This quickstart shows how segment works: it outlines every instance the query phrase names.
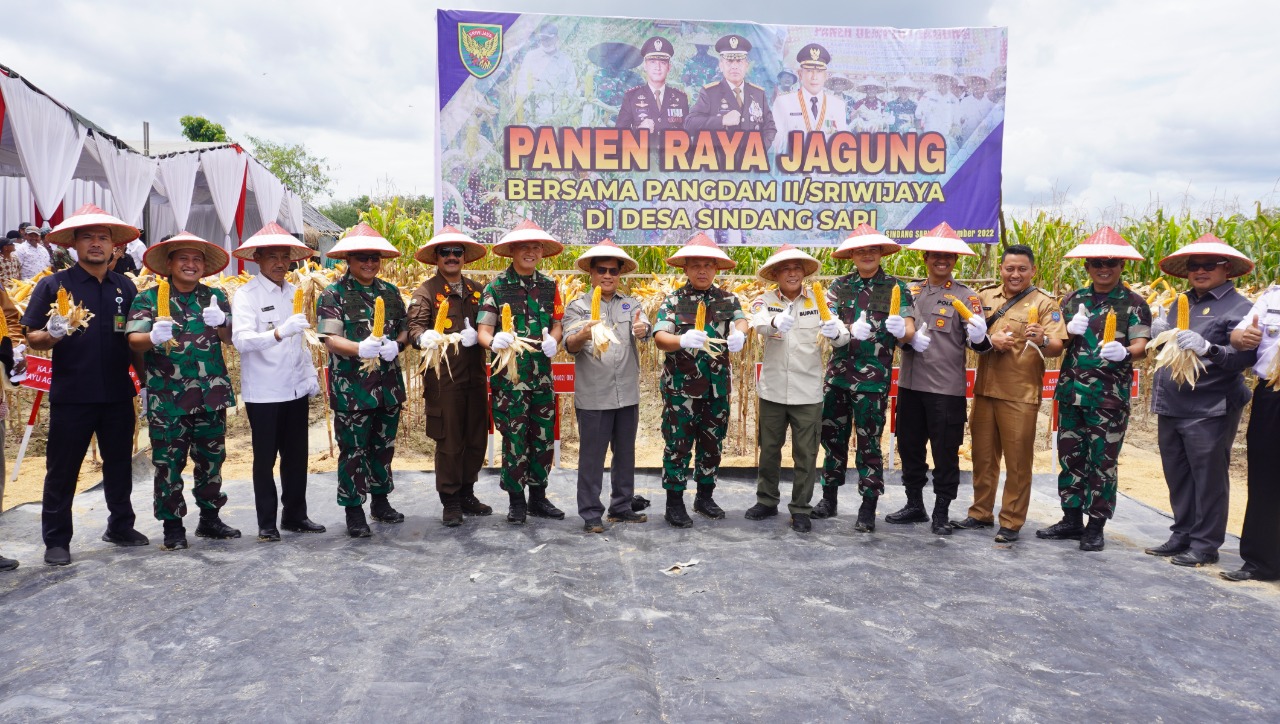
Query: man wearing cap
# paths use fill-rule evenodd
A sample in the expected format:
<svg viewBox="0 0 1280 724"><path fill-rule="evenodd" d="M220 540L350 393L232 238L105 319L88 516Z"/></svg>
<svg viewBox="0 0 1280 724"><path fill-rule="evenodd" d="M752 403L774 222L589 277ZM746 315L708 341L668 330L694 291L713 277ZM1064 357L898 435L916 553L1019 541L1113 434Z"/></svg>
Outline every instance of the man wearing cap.
<svg viewBox="0 0 1280 724"><path fill-rule="evenodd" d="M80 251L80 262L71 269L44 277L33 290L21 324L31 350L52 350L53 381L49 395L50 413L42 512L42 534L46 547L45 562L51 565L69 565L73 523L71 507L80 470L92 437L96 434L102 460L103 490L109 512L104 541L124 546L147 545L150 540L134 529L135 515L130 499L132 488L132 442L135 420L133 401L135 389L129 374L131 355L125 332L125 319L137 290L131 281L108 270L111 248L137 236L137 229L89 204L59 225L50 238L58 245L75 244ZM53 310L59 289L64 287L75 302L94 315L86 328L70 328L69 320Z"/></svg>
<svg viewBox="0 0 1280 724"><path fill-rule="evenodd" d="M33 225L25 224L19 228L23 241L16 250L15 255L18 259L21 269L21 276L22 280L28 280L46 269L50 269L52 262L52 257L42 240L39 229Z"/></svg>
<svg viewBox="0 0 1280 724"><path fill-rule="evenodd" d="M149 270L169 283L169 310L157 307L158 286L139 293L131 305L127 327L130 348L143 355L148 424L154 468L154 505L156 518L164 523L164 550L180 550L188 547L183 519L187 511L182 474L189 454L194 462L193 496L200 510L196 536L217 539L240 538L240 532L224 523L218 516L227 499L222 490L221 466L225 458L226 408L235 406L235 397L221 346L231 342L230 307L223 292L204 285L200 279L219 273L229 263L229 256L218 246L184 231L149 249L143 260Z"/></svg>
<svg viewBox="0 0 1280 724"><path fill-rule="evenodd" d="M667 80L671 65L670 61L673 50L671 43L664 38L655 36L648 39L641 48L644 59L643 67L647 82L629 89L625 92L617 117L615 127L637 130L642 129L650 131L650 145L658 145L659 132L682 127L689 110L688 96L681 90L668 87Z"/></svg>
<svg viewBox="0 0 1280 724"><path fill-rule="evenodd" d="M945 221L917 239L909 248L922 253L928 277L910 283L911 303L920 322L912 343L903 348L898 385L898 419L897 432L907 504L900 510L885 517L886 522L897 524L931 522L931 533L950 536L949 505L957 496L959 479L959 448L963 440L967 413L966 384L966 353L969 348L979 352L988 350L987 328L977 293L954 278L953 271L960 256L976 256ZM922 493L930 473L926 458L926 444L933 457L933 485L935 500L931 516L925 509ZM967 322L963 320L954 303L958 301L973 313Z"/></svg>
<svg viewBox="0 0 1280 724"><path fill-rule="evenodd" d="M745 37L731 33L719 39L716 44L722 79L704 86L685 124L685 129L691 132L707 130L748 131L761 133L764 147L771 148L776 132L775 121L768 105L766 94L762 88L746 81L748 70L748 53L752 47Z"/></svg>
<svg viewBox="0 0 1280 724"><path fill-rule="evenodd" d="M837 515L838 488L845 483L850 433L856 433L856 459L862 500L854 530L874 532L877 501L883 490L883 467L880 445L885 419L894 351L900 342L911 343L916 335L910 292L904 283L886 274L881 265L882 256L898 252L900 246L863 223L832 254L832 258L853 259L856 271L833 281L827 295L833 313L849 326L850 336L847 344L833 343L833 352L826 371L823 392L823 498L813 510L812 517L822 519ZM899 288L900 308L896 314L890 312L893 287Z"/></svg>
<svg viewBox="0 0 1280 724"><path fill-rule="evenodd" d="M484 288L478 320L479 344L497 353L512 346L517 338L532 340L542 349L519 354L516 361L517 379L512 380L500 369L489 378L493 396L493 421L503 436L501 486L509 495L508 523L523 524L527 515L561 520L566 515L546 498L546 489L553 460L553 425L556 412L550 361L556 355L562 336L563 305L556 282L536 269L540 260L563 252L563 246L535 223L525 219L493 246L493 254L513 259L511 265ZM510 305L514 332L501 331L502 309Z"/></svg>
<svg viewBox="0 0 1280 724"><path fill-rule="evenodd" d="M348 536L363 539L372 535L362 506L371 495L370 513L376 521L398 525L405 517L391 506L388 496L394 489L392 465L400 415L406 394L399 356L408 339L405 305L397 287L377 277L384 259L400 257L400 252L366 223L357 224L326 255L347 262L347 273L324 290L317 305L318 330L329 352L328 372L329 400L334 413L334 428L339 447L337 504L344 509ZM384 303L384 329L374 329L375 310L378 298Z"/></svg>
<svg viewBox="0 0 1280 724"><path fill-rule="evenodd" d="M1066 328L1070 335L1054 395L1058 405L1058 454L1060 469L1058 485L1064 515L1061 522L1035 532L1042 539L1079 539L1080 551L1101 551L1104 546L1103 527L1114 511L1118 482L1116 469L1128 422L1133 361L1144 357L1150 335L1151 315L1145 300L1121 283L1125 259L1140 260L1144 258L1112 228L1105 226L1063 257L1084 259L1092 284L1065 297L1062 308L1073 315ZM1114 340L1103 341L1108 313L1115 313Z"/></svg>
<svg viewBox="0 0 1280 724"><path fill-rule="evenodd" d="M1280 580L1280 527L1276 523L1280 518L1280 448L1280 366L1280 285L1273 284L1263 292L1231 334L1231 344L1236 349L1257 354L1253 369L1258 378L1253 394L1246 436L1248 496L1240 543L1240 555L1244 562L1240 570L1220 572L1220 576L1231 582Z"/></svg>
<svg viewBox="0 0 1280 724"><path fill-rule="evenodd" d="M973 502L965 518L951 523L953 530L989 529L994 526L994 502L1000 482L1001 455L1007 468L995 542L1010 543L1018 540L1025 521L1030 499L1037 418L1041 402L1046 358L1061 355L1067 334L1056 298L1033 285L1036 270L1033 249L1024 245L1010 245L1002 252L999 269L1002 282L977 290L991 346L981 351L977 364L972 411L969 422L973 465Z"/></svg>
<svg viewBox="0 0 1280 724"><path fill-rule="evenodd" d="M436 265L436 274L423 281L413 294L408 309L409 338L420 349L427 350L444 347L445 360L440 373L428 366L423 371L426 435L435 441L434 471L437 492L443 505L442 523L450 528L462 525L464 515L483 516L492 514L492 508L477 499L474 488L485 457L488 428L488 402L485 371L485 351L478 344L476 325L483 285L462 275L463 265L479 260L487 254L485 247L457 229L446 226L414 254L419 263ZM443 334L436 332L434 328L441 306L448 303L444 334L461 334L458 348L448 345Z"/></svg>
<svg viewBox="0 0 1280 724"><path fill-rule="evenodd" d="M578 95L577 80L577 71L571 59L561 50L559 32L556 25L548 23L540 27L532 39L536 44L523 58L516 79L516 104L527 113L524 122L535 126L553 122L556 116L572 110L576 116L576 109L570 109L567 102Z"/></svg>
<svg viewBox="0 0 1280 724"><path fill-rule="evenodd" d="M762 265L757 276L777 285L753 301L751 323L763 340L764 356L758 385L760 458L757 485L757 502L744 513L748 520L761 520L778 514L781 455L788 427L791 431L794 478L789 508L791 529L803 533L811 531L811 499L814 485L816 460L822 424L822 349L818 344L823 337L835 344L847 344L849 331L836 315L824 322L811 288L806 288L803 280L819 270L819 260L786 243Z"/></svg>
<svg viewBox="0 0 1280 724"><path fill-rule="evenodd" d="M712 498L729 418L731 375L728 354L741 351L749 325L736 296L713 285L717 270L730 270L737 265L702 232L667 260L668 265L683 268L688 282L666 297L657 310L654 334L656 348L665 352L661 382L663 397L662 429L664 440L663 486L667 493L665 520L678 529L693 526L683 501L690 455L696 450L694 478L697 487L694 510L711 519L723 519L725 514ZM705 328L695 328L700 304L705 308Z"/></svg>
<svg viewBox="0 0 1280 724"><path fill-rule="evenodd" d="M232 339L241 359L241 392L251 429L253 454L253 481L259 540L272 542L281 540L276 518L278 503L284 505L278 526L293 533L321 533L326 527L309 520L306 499L308 451L309 399L320 393L319 379L303 334L311 325L305 312L294 313L295 287L285 278L291 263L311 258L311 250L274 221L243 242L233 255L256 263L260 273L237 290L232 305L233 330ZM280 489L278 495L273 471L278 457L280 466Z"/></svg>
<svg viewBox="0 0 1280 724"><path fill-rule="evenodd" d="M19 234L16 230L11 230L5 238L0 241L0 285L12 280L21 279L21 263L15 252L17 243L20 241Z"/></svg>
<svg viewBox="0 0 1280 724"><path fill-rule="evenodd" d="M1171 537L1162 545L1146 549L1149 554L1169 557L1174 565L1197 567L1217 562L1227 526L1230 482L1229 462L1241 415L1251 396L1242 373L1257 361L1254 351L1237 352L1230 344L1231 332L1246 320L1253 304L1237 290L1230 280L1249 273L1255 266L1249 259L1212 234L1208 234L1159 261L1162 273L1188 280L1189 325L1167 343L1197 356L1205 366L1193 386L1176 382L1168 365L1156 369L1152 385L1151 411L1158 416L1158 442L1174 520L1170 527ZM1155 319L1150 330L1154 338L1177 324L1177 303L1166 314Z"/></svg>
<svg viewBox="0 0 1280 724"><path fill-rule="evenodd" d="M891 89L895 94L895 98L886 103L885 111L892 119L889 130L895 133L905 133L917 130L915 113L917 105L912 95L918 90L918 86L907 76L902 76L891 83Z"/></svg>
<svg viewBox="0 0 1280 724"><path fill-rule="evenodd" d="M774 153L786 153L791 142L790 137L791 132L811 133L818 132L826 134L847 130L845 104L842 98L829 92L825 88L831 55L824 46L816 43L810 43L801 48L796 56L799 67L800 88L792 92L782 93L774 100L772 114L777 125L777 134L773 146Z"/></svg>
<svg viewBox="0 0 1280 724"><path fill-rule="evenodd" d="M565 350L574 355L575 367L574 402L580 436L577 488L578 508L586 533L602 533L605 509L600 500L606 452L612 452L610 479L612 491L607 516L609 522L645 522L648 516L633 511L635 444L639 421L639 371L638 342L649 338L650 326L638 300L618 291L620 276L635 271L637 263L611 240L605 240L578 257L577 266L591 275L591 289L566 306L564 329L577 329L565 337ZM594 326L605 325L618 341L598 350L592 340ZM591 313L594 289L600 289L599 320L592 320Z"/></svg>

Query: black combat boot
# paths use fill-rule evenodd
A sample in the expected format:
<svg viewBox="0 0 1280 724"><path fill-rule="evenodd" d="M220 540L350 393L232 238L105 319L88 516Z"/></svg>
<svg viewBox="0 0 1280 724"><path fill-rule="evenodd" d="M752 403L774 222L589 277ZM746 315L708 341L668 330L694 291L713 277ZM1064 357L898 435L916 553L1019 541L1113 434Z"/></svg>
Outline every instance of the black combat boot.
<svg viewBox="0 0 1280 724"><path fill-rule="evenodd" d="M1084 531L1082 510L1078 508L1064 509L1064 514L1062 520L1051 526L1036 531L1036 538L1053 540L1080 539Z"/></svg>
<svg viewBox="0 0 1280 724"><path fill-rule="evenodd" d="M202 509L200 513L199 522L195 532L196 537L216 539L236 539L241 537L241 532L225 524L220 518L216 510L206 510Z"/></svg>
<svg viewBox="0 0 1280 724"><path fill-rule="evenodd" d="M885 517L886 522L894 524L910 524L929 521L930 519L924 507L922 490L907 489L907 503L903 508L896 512L889 514Z"/></svg>
<svg viewBox="0 0 1280 724"><path fill-rule="evenodd" d="M492 507L483 503L475 496L474 489L474 482L464 487L459 494L460 509L464 515L477 516L486 516L491 515L493 511Z"/></svg>
<svg viewBox="0 0 1280 724"><path fill-rule="evenodd" d="M932 513L931 530L932 534L948 536L952 534L952 528L949 519L949 508L950 500L940 497L936 497L934 508Z"/></svg>
<svg viewBox="0 0 1280 724"><path fill-rule="evenodd" d="M536 517L560 520L565 519L565 513L547 499L545 486L529 486L528 514Z"/></svg>
<svg viewBox="0 0 1280 724"><path fill-rule="evenodd" d="M726 515L724 510L718 506L713 499L714 485L698 485L694 505L694 510L699 513L710 519L724 519Z"/></svg>
<svg viewBox="0 0 1280 724"><path fill-rule="evenodd" d="M861 503L856 521L854 526L854 530L860 532L873 532L875 529L875 518L878 499L878 496L864 496Z"/></svg>
<svg viewBox="0 0 1280 724"><path fill-rule="evenodd" d="M669 490L667 493L666 511L664 517L667 522L674 527L679 528L691 528L693 524L684 504L683 491L677 491Z"/></svg>
<svg viewBox="0 0 1280 724"><path fill-rule="evenodd" d="M1104 537L1103 530L1107 519L1100 517L1090 517L1087 524L1080 538L1079 549L1082 551L1089 551L1091 552L1102 551L1104 547Z"/></svg>
<svg viewBox="0 0 1280 724"><path fill-rule="evenodd" d="M350 537L355 538L367 538L371 537L372 533L368 523L362 506L345 507L345 512L347 531Z"/></svg>
<svg viewBox="0 0 1280 724"><path fill-rule="evenodd" d="M170 551L182 550L188 548L188 543L185 534L185 528L181 520L163 520L164 535L163 550Z"/></svg>
<svg viewBox="0 0 1280 724"><path fill-rule="evenodd" d="M394 509L390 504L386 494L373 494L370 509L370 513L374 520L385 523L395 524L402 523L405 519L403 515Z"/></svg>
<svg viewBox="0 0 1280 724"><path fill-rule="evenodd" d="M527 505L523 489L515 491L508 490L509 498L509 511L507 517L507 522L514 524L523 524L526 522L527 510Z"/></svg>
<svg viewBox="0 0 1280 724"><path fill-rule="evenodd" d="M837 517L837 507L839 486L833 485L822 485L822 498L816 506L812 509L811 516L814 519L824 519Z"/></svg>
<svg viewBox="0 0 1280 724"><path fill-rule="evenodd" d="M440 492L439 495L443 507L442 520L442 524L447 527L456 527L463 524L462 493L446 493Z"/></svg>

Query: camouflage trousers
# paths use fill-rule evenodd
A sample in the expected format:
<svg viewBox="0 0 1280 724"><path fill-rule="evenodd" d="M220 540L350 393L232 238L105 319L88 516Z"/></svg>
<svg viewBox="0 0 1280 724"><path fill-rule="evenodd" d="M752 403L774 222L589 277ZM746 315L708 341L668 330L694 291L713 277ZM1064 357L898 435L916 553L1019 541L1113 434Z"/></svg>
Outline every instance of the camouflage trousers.
<svg viewBox="0 0 1280 724"><path fill-rule="evenodd" d="M824 453L822 486L841 485L845 482L851 433L856 434L855 464L859 475L859 493L865 497L877 497L883 493L883 465L880 444L885 422L888 397L886 393L867 393L829 386L824 387L821 442Z"/></svg>
<svg viewBox="0 0 1280 724"><path fill-rule="evenodd" d="M1127 429L1129 411L1125 409L1084 407L1059 403L1057 440L1060 469L1058 486L1062 509L1082 509L1088 517L1112 518L1118 489L1117 462Z"/></svg>
<svg viewBox="0 0 1280 724"><path fill-rule="evenodd" d="M667 393L663 399L662 428L664 451L662 484L664 489L683 492L686 488L687 470L691 455L696 451L694 481L697 486L714 486L722 454L722 445L727 433L730 403L729 396L693 398Z"/></svg>
<svg viewBox="0 0 1280 724"><path fill-rule="evenodd" d="M155 515L158 520L181 520L187 513L182 475L189 453L194 463L194 481L192 490L197 506L203 510L218 511L228 500L221 490L222 481L221 466L225 459L225 409L212 412L204 411L173 417L150 416L149 421L149 435L152 447L152 461L155 469L154 482L154 501Z"/></svg>
<svg viewBox="0 0 1280 724"><path fill-rule="evenodd" d="M510 492L520 492L527 486L546 487L554 456L554 434L555 400L553 391L549 388L544 390L522 391L493 390L493 417L496 428L502 435L502 469L500 475L500 487Z"/></svg>
<svg viewBox="0 0 1280 724"><path fill-rule="evenodd" d="M369 494L386 495L394 490L392 467L401 406L381 407L367 410L334 411L334 428L339 448L337 503L342 507L363 506Z"/></svg>

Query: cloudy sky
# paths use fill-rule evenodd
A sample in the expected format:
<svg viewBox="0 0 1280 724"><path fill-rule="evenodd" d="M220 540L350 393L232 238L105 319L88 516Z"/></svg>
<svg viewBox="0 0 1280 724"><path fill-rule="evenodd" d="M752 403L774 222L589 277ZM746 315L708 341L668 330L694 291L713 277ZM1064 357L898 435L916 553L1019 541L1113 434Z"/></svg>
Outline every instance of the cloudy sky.
<svg viewBox="0 0 1280 724"><path fill-rule="evenodd" d="M1098 219L1145 212L1157 202L1167 209L1187 207L1197 214L1280 204L1280 59L1273 28L1280 26L1280 3L1232 2L1093 0L1048 3L1023 0L780 3L773 0L698 3L658 0L642 4L600 0L451 1L446 7L547 13L746 20L768 23L904 27L1008 26L1010 47L1004 163L1004 201L1014 214L1043 207ZM224 124L234 139L252 135L305 145L333 165L334 195L433 192L434 5L409 1L225 0L216 4L101 0L78 2L51 1L7 7L0 29L0 61L120 138L140 138L142 123L149 120L153 139L179 139L179 116L198 113Z"/></svg>

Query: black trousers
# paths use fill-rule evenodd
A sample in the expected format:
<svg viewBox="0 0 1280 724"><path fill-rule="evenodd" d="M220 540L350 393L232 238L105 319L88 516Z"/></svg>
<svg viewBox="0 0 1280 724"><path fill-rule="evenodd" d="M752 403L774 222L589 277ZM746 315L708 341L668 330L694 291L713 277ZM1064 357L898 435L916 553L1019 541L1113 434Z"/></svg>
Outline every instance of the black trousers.
<svg viewBox="0 0 1280 724"><path fill-rule="evenodd" d="M304 396L296 400L274 403L245 403L252 434L254 494L259 528L276 528L277 496L274 475L277 454L280 461L280 501L283 505L282 522L298 522L308 517L306 497L308 444L308 398Z"/></svg>
<svg viewBox="0 0 1280 724"><path fill-rule="evenodd" d="M1261 578L1273 579L1280 578L1280 443L1280 392L1267 388L1265 380L1260 380L1254 391L1252 408L1246 435L1247 444L1248 496L1239 552L1244 561L1244 569L1254 572Z"/></svg>
<svg viewBox="0 0 1280 724"><path fill-rule="evenodd" d="M1168 485L1174 522L1170 527L1171 541L1200 553L1216 554L1224 541L1228 517L1230 454L1243 410L1239 408L1220 416L1205 418L1176 418L1163 415L1158 416L1158 442L1166 481Z"/></svg>
<svg viewBox="0 0 1280 724"><path fill-rule="evenodd" d="M902 475L904 486L908 491L922 491L928 480L929 467L926 461L926 442L932 451L934 492L938 497L951 501L957 496L959 477L958 449L963 440L967 414L966 397L917 391L899 387L897 418L898 450L902 460Z"/></svg>
<svg viewBox="0 0 1280 724"><path fill-rule="evenodd" d="M96 434L102 465L104 495L109 512L107 527L109 532L120 533L134 529L135 517L130 498L132 490L132 450L135 416L132 400L112 403L84 404L51 404L42 510L42 534L46 547L69 547L73 534L73 518L71 509L81 465L88 451L91 437Z"/></svg>
<svg viewBox="0 0 1280 724"><path fill-rule="evenodd" d="M611 449L613 454L610 470L611 490L609 512L619 513L631 510L631 501L634 493L635 447L639 419L638 404L620 408L605 410L576 409L580 437L579 460L577 479L577 501L580 515L585 521L603 517L605 510L600 498L603 484L603 472L606 453Z"/></svg>

